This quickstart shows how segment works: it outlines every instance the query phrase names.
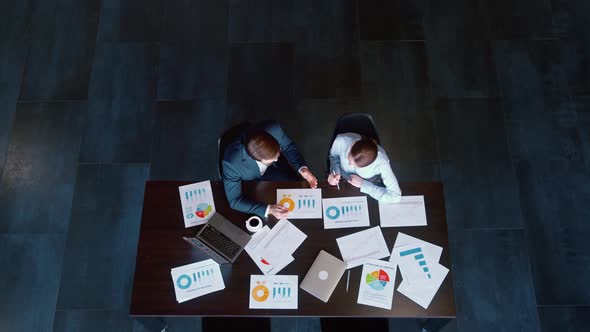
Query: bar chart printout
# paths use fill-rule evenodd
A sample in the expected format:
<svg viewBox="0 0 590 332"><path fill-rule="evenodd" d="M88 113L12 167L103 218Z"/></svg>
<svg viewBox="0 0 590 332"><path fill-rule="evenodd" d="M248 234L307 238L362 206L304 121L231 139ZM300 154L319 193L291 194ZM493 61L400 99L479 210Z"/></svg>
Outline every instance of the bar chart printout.
<svg viewBox="0 0 590 332"><path fill-rule="evenodd" d="M370 226L367 200L366 196L360 196L358 197L347 197L323 199L322 203L324 211L324 228L327 229L341 228L360 227L366 227Z"/></svg>
<svg viewBox="0 0 590 332"><path fill-rule="evenodd" d="M224 289L225 287L219 264L211 259L186 265L171 269L171 275L174 286L176 298L179 303L213 292Z"/></svg>
<svg viewBox="0 0 590 332"><path fill-rule="evenodd" d="M251 275L249 298L249 305L250 309L297 309L298 305L298 275Z"/></svg>
<svg viewBox="0 0 590 332"><path fill-rule="evenodd" d="M322 198L321 189L277 189L277 204L280 204L286 207L289 211L288 219L318 219L322 217Z"/></svg>
<svg viewBox="0 0 590 332"><path fill-rule="evenodd" d="M215 208L214 199L212 193L210 181L202 181L204 182L195 183L179 187L179 191L184 222L186 228L204 224L212 217L215 212Z"/></svg>

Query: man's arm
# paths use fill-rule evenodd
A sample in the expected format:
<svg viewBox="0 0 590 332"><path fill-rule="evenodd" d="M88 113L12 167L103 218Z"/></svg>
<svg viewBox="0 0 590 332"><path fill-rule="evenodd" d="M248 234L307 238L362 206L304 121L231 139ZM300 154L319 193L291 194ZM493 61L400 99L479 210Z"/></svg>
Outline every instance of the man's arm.
<svg viewBox="0 0 590 332"><path fill-rule="evenodd" d="M227 199L231 208L243 212L250 214L255 214L262 217L265 217L267 210L267 205L246 198L242 195L241 182L241 176L238 170L230 162L223 160L223 177L224 187Z"/></svg>
<svg viewBox="0 0 590 332"><path fill-rule="evenodd" d="M282 153L292 166L299 172L302 167L306 166L304 159L298 150L295 144L286 134L282 129L279 124L275 122L271 122L268 127L269 132L275 137L280 145Z"/></svg>

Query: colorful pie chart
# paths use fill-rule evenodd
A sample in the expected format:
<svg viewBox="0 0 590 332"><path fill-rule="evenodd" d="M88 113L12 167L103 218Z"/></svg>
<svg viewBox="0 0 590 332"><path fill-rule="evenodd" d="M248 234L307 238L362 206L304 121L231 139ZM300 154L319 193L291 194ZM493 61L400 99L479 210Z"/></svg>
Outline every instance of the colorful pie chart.
<svg viewBox="0 0 590 332"><path fill-rule="evenodd" d="M372 289L380 291L384 289L386 287L390 280L388 275L385 271L381 270L377 270L379 271L374 271L366 275L366 284L370 286Z"/></svg>
<svg viewBox="0 0 590 332"><path fill-rule="evenodd" d="M195 213L198 217L203 218L204 218L212 212L212 206L206 203L202 203L197 206L196 213Z"/></svg>

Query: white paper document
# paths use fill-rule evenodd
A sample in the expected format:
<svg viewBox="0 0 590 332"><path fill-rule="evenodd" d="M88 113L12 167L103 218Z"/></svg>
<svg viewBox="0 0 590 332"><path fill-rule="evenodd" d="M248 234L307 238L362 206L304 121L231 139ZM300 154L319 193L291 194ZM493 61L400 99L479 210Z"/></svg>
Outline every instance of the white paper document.
<svg viewBox="0 0 590 332"><path fill-rule="evenodd" d="M336 240L342 256L343 260L346 264L348 269L358 266L364 263L365 259L370 258L379 259L384 258L390 255L390 253L379 225L372 228L339 238Z"/></svg>
<svg viewBox="0 0 590 332"><path fill-rule="evenodd" d="M257 275L251 275L249 297L249 309L298 309L298 275L277 275L273 276Z"/></svg>
<svg viewBox="0 0 590 332"><path fill-rule="evenodd" d="M207 294L224 289L225 287L219 264L211 259L171 269L171 274L175 292L176 298L179 303Z"/></svg>
<svg viewBox="0 0 590 332"><path fill-rule="evenodd" d="M286 219L282 219L274 226L272 230L266 225L259 231L253 235L250 241L245 247L246 252L248 253L255 263L265 275L274 275L280 271L294 260L292 254L300 246L307 236Z"/></svg>
<svg viewBox="0 0 590 332"><path fill-rule="evenodd" d="M184 221L186 228L198 225L205 224L213 215L216 211L210 181L204 181L197 183L191 184L179 187L179 191Z"/></svg>
<svg viewBox="0 0 590 332"><path fill-rule="evenodd" d="M277 189L277 204L281 204L289 209L289 219L317 219L322 218L322 196L321 189Z"/></svg>
<svg viewBox="0 0 590 332"><path fill-rule="evenodd" d="M405 278L398 287L398 291L412 300L425 309L427 309L432 300L437 292L449 271L447 268L437 263L433 263L429 268L431 279L425 282L411 284Z"/></svg>
<svg viewBox="0 0 590 332"><path fill-rule="evenodd" d="M249 242L245 247L245 250L254 262L265 275L273 275L284 268L295 259L290 255L282 260L283 261L275 262L278 264L271 264L261 255L257 249L262 239L270 232L270 228L268 226L264 226L262 229L254 234Z"/></svg>
<svg viewBox="0 0 590 332"><path fill-rule="evenodd" d="M420 246L409 245L398 247L394 247L390 261L398 266L403 279L410 284L426 282L431 278L430 267L438 262L429 260L427 255L423 251Z"/></svg>
<svg viewBox="0 0 590 332"><path fill-rule="evenodd" d="M367 259L364 263L361 276L359 291L357 303L387 309L391 309L393 300L396 272L396 267L394 263L371 259Z"/></svg>
<svg viewBox="0 0 590 332"><path fill-rule="evenodd" d="M322 200L323 206L324 216L323 220L325 229L360 227L366 227L370 226L367 200L367 196L359 196L357 197L350 197L330 198Z"/></svg>
<svg viewBox="0 0 590 332"><path fill-rule="evenodd" d="M408 245L412 245L419 246L431 262L438 262L441 256L443 248L439 246L433 244L419 239L400 232L399 232L397 236L396 240L394 244L394 248L403 246ZM392 254L390 261L393 261L394 257Z"/></svg>
<svg viewBox="0 0 590 332"><path fill-rule="evenodd" d="M392 227L415 226L426 226L427 224L426 214L424 200L424 196L402 196L400 202L394 203L387 203L379 202L379 211L381 227Z"/></svg>
<svg viewBox="0 0 590 332"><path fill-rule="evenodd" d="M398 266L403 279L397 290L427 310L430 303L441 285L449 270L438 263L442 253L442 247L433 244L399 232L391 254L390 261Z"/></svg>

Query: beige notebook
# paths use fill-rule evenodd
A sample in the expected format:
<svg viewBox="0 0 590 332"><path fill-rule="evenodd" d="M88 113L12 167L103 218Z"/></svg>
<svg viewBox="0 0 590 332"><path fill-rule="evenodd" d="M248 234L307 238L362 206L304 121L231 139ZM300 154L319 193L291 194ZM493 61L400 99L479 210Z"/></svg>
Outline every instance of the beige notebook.
<svg viewBox="0 0 590 332"><path fill-rule="evenodd" d="M299 287L307 292L325 302L327 302L343 274L346 268L346 264L342 261L326 252L321 250Z"/></svg>

